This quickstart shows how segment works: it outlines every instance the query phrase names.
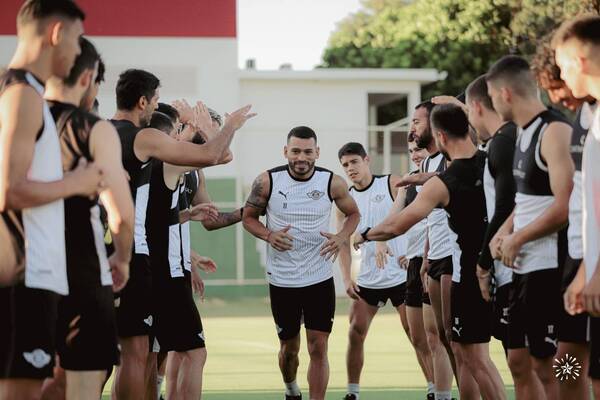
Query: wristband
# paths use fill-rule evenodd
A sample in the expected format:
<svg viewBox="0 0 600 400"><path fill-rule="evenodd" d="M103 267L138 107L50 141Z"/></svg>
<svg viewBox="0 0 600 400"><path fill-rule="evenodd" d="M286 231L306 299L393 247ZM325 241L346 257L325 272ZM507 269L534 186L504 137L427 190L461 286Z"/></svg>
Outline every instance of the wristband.
<svg viewBox="0 0 600 400"><path fill-rule="evenodd" d="M238 210L240 210L240 217L243 218L244 207L242 207Z"/></svg>
<svg viewBox="0 0 600 400"><path fill-rule="evenodd" d="M366 236L371 229L371 227L367 227L364 231L360 233L361 236L365 242L366 242L370 241Z"/></svg>

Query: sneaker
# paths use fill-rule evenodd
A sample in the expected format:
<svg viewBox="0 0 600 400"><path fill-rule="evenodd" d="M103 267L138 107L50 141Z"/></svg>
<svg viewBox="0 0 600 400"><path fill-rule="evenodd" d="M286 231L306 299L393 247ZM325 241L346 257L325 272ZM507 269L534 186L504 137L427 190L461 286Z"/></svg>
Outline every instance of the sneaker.
<svg viewBox="0 0 600 400"><path fill-rule="evenodd" d="M302 395L295 396L287 395L286 393L285 398L285 400L302 400Z"/></svg>
<svg viewBox="0 0 600 400"><path fill-rule="evenodd" d="M431 393L427 394L426 400L435 400L435 395L434 393Z"/></svg>
<svg viewBox="0 0 600 400"><path fill-rule="evenodd" d="M343 400L355 400L358 398L353 394L350 393L346 395Z"/></svg>

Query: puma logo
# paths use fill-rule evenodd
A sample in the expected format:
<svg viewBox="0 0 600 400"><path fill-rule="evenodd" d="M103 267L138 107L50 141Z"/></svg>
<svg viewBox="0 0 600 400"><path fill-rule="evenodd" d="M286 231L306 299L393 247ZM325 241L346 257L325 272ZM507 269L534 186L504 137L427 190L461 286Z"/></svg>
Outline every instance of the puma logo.
<svg viewBox="0 0 600 400"><path fill-rule="evenodd" d="M49 364L51 360L51 356L42 349L36 349L31 352L24 352L23 355L24 359L36 368L40 369L44 367Z"/></svg>
<svg viewBox="0 0 600 400"><path fill-rule="evenodd" d="M559 347L557 345L557 339L553 339L549 337L545 337L544 340L546 342L552 344L555 348Z"/></svg>
<svg viewBox="0 0 600 400"><path fill-rule="evenodd" d="M289 192L288 193L284 193L280 190L279 192L278 190L278 194L279 194L285 198L287 201L287 194L288 196Z"/></svg>
<svg viewBox="0 0 600 400"><path fill-rule="evenodd" d="M458 336L462 335L461 334L461 332L463 328L462 327L458 328L460 327L453 327L452 330L455 331Z"/></svg>
<svg viewBox="0 0 600 400"><path fill-rule="evenodd" d="M152 315L149 315L146 319L142 320L149 326L152 326L153 322L153 318Z"/></svg>

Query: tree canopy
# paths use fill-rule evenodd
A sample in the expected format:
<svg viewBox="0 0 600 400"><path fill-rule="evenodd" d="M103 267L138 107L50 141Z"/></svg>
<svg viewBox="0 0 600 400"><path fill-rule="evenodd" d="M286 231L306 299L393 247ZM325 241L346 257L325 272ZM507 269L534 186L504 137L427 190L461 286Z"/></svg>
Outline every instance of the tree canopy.
<svg viewBox="0 0 600 400"><path fill-rule="evenodd" d="M535 51L536 42L556 28L564 19L585 12L600 12L600 0L398 0L363 0L361 10L341 21L332 35L323 55L322 67L349 68L434 68L448 73L447 79L425 87L423 97L427 98L437 94L457 94L463 91L468 83L486 71L492 63L502 56L510 53L531 56Z"/></svg>

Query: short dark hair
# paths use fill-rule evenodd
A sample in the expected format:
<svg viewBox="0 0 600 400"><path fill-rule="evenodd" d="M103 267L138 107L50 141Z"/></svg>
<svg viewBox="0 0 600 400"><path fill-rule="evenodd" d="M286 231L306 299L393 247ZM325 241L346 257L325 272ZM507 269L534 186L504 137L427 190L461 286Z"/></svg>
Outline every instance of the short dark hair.
<svg viewBox="0 0 600 400"><path fill-rule="evenodd" d="M141 97L145 97L149 102L155 94L157 89L160 85L160 81L156 76L149 72L138 69L128 69L120 74L116 88L117 108L120 110L132 110L136 105Z"/></svg>
<svg viewBox="0 0 600 400"><path fill-rule="evenodd" d="M217 122L219 126L222 126L223 124L223 119L219 113L215 110L209 107L208 109L210 116L213 121Z"/></svg>
<svg viewBox="0 0 600 400"><path fill-rule="evenodd" d="M469 135L469 124L467 116L461 107L453 104L441 104L435 106L431 113L430 117L432 129L440 130L447 134L453 138L467 138Z"/></svg>
<svg viewBox="0 0 600 400"><path fill-rule="evenodd" d="M172 131L174 125L170 117L164 113L155 111L152 115L149 127L156 129L168 134Z"/></svg>
<svg viewBox="0 0 600 400"><path fill-rule="evenodd" d="M541 83L541 77L545 75L549 79L556 81L562 81L560 74L562 74L555 60L555 52L551 45L551 38L553 34L551 34L546 36L538 43L535 54L531 63L531 69L535 76L538 83Z"/></svg>
<svg viewBox="0 0 600 400"><path fill-rule="evenodd" d="M168 116L171 120L173 124L180 118L179 112L172 106L166 103L159 102L156 112L160 112Z"/></svg>
<svg viewBox="0 0 600 400"><path fill-rule="evenodd" d="M493 111L494 109L491 98L488 93L487 84L485 75L481 75L469 84L465 92L467 96L471 99L479 102L486 108Z"/></svg>
<svg viewBox="0 0 600 400"><path fill-rule="evenodd" d="M99 54L98 59L98 69L96 78L95 83L99 84L105 81L105 72L106 71L104 62L103 61L101 56Z"/></svg>
<svg viewBox="0 0 600 400"><path fill-rule="evenodd" d="M508 83L513 91L520 95L527 95L535 93L537 89L531 71L530 66L525 58L515 55L508 55L501 58L492 65L485 76L486 83L501 81Z"/></svg>
<svg viewBox="0 0 600 400"><path fill-rule="evenodd" d="M291 137L296 137L302 139L309 139L311 138L315 140L315 144L317 141L317 137L315 131L310 128L306 126L298 126L291 129L287 136L287 140L289 141Z"/></svg>
<svg viewBox="0 0 600 400"><path fill-rule="evenodd" d="M585 44L600 45L600 16L595 14L585 14L563 22L554 35L551 45L554 48L572 39L575 39Z"/></svg>
<svg viewBox="0 0 600 400"><path fill-rule="evenodd" d="M419 103L415 108L415 110L419 109L420 108L424 108L427 110L428 114L430 114L432 110L435 106L436 105L429 100Z"/></svg>
<svg viewBox="0 0 600 400"><path fill-rule="evenodd" d="M81 50L80 54L76 58L72 68L68 76L62 81L66 86L73 87L84 71L89 70L94 70L99 57L99 55L93 44L87 39L81 36L79 40Z"/></svg>
<svg viewBox="0 0 600 400"><path fill-rule="evenodd" d="M349 142L344 145L339 149L338 154L338 159L342 159L342 156L349 155L357 155L364 159L367 155L363 145L357 142Z"/></svg>
<svg viewBox="0 0 600 400"><path fill-rule="evenodd" d="M64 17L76 20L78 19L82 21L85 20L85 14L73 0L26 0L22 5L17 15L17 27L23 26L35 21L54 16Z"/></svg>

